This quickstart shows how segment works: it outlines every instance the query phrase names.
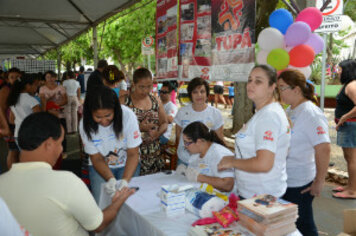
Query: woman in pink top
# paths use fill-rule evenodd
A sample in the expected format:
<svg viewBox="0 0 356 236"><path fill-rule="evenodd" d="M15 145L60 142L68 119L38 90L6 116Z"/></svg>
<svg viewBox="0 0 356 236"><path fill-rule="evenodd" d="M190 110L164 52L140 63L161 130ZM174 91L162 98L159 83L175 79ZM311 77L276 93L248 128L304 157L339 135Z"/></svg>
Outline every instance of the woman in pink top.
<svg viewBox="0 0 356 236"><path fill-rule="evenodd" d="M66 131L66 122L65 117L63 111L64 106L67 104L68 100L65 88L61 85L57 85L56 81L57 77L56 73L52 71L47 71L44 76L45 78L45 84L40 88L39 93L41 100L41 106L46 108L47 102L51 101L53 102L61 108L57 113L57 115L60 120L60 121ZM66 151L66 139L65 137L62 143L63 149L63 153L67 152Z"/></svg>

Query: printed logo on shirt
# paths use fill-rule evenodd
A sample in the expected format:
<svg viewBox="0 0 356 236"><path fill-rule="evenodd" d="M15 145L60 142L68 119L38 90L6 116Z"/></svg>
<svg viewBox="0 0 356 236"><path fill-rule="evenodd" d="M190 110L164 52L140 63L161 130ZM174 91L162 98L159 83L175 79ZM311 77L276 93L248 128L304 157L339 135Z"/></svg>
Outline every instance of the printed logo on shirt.
<svg viewBox="0 0 356 236"><path fill-rule="evenodd" d="M290 126L287 126L287 133L288 135L291 131L291 130Z"/></svg>
<svg viewBox="0 0 356 236"><path fill-rule="evenodd" d="M134 134L134 139L135 139L139 138L140 134L139 131L135 131Z"/></svg>
<svg viewBox="0 0 356 236"><path fill-rule="evenodd" d="M190 120L182 120L182 127L184 127L190 123Z"/></svg>
<svg viewBox="0 0 356 236"><path fill-rule="evenodd" d="M246 134L242 133L238 133L237 136L238 138L242 139L246 137Z"/></svg>
<svg viewBox="0 0 356 236"><path fill-rule="evenodd" d="M265 132L264 135L263 139L265 140L272 141L275 139L272 137L272 131L269 130Z"/></svg>
<svg viewBox="0 0 356 236"><path fill-rule="evenodd" d="M210 170L208 165L204 163L200 163L199 166L199 171L200 169L199 173L206 175L209 174Z"/></svg>
<svg viewBox="0 0 356 236"><path fill-rule="evenodd" d="M317 133L318 135L325 134L326 133L322 127L320 126L318 126L317 129Z"/></svg>

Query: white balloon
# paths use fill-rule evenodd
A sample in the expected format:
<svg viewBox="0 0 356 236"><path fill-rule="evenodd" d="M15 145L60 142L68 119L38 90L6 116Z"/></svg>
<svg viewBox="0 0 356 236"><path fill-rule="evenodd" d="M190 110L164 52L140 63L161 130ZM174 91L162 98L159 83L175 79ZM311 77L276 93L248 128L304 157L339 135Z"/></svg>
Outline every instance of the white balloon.
<svg viewBox="0 0 356 236"><path fill-rule="evenodd" d="M266 51L262 50L257 54L256 59L257 63L260 64L267 64L267 59L269 52L270 51Z"/></svg>
<svg viewBox="0 0 356 236"><path fill-rule="evenodd" d="M304 67L296 67L289 65L288 68L293 69L295 69L299 71L304 74L305 78L308 79L309 79L310 75L311 77L312 70L310 66Z"/></svg>
<svg viewBox="0 0 356 236"><path fill-rule="evenodd" d="M258 43L261 49L267 51L269 51L278 48L283 48L284 46L284 35L278 30L274 28L270 27L268 27L261 31L258 37Z"/></svg>

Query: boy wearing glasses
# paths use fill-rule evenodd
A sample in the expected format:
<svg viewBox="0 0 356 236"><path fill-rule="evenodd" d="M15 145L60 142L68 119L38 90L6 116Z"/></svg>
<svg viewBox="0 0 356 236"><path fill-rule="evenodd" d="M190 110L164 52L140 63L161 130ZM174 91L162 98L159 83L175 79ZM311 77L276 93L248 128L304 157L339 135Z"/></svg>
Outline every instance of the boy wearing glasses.
<svg viewBox="0 0 356 236"><path fill-rule="evenodd" d="M165 81L159 91L160 98L164 107L165 112L167 116L168 124L167 130L164 134L160 136L160 144L167 144L170 139L172 131L173 124L173 120L178 110L177 106L170 100L171 96L171 91L172 93L173 88L170 83L171 82Z"/></svg>

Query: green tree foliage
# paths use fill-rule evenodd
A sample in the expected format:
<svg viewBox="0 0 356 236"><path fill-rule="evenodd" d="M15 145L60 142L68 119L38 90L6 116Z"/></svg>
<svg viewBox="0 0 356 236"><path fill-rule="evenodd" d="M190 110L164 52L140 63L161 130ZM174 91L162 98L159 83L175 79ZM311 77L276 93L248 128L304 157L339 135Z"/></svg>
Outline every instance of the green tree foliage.
<svg viewBox="0 0 356 236"><path fill-rule="evenodd" d="M111 57L120 64L121 70L126 71L125 65L127 65L129 70L139 65L142 65L143 59L141 52L141 43L143 38L150 35L155 36L155 24L156 2L157 1L145 0L134 5L128 9L120 13L119 16L115 16L117 19L106 25L103 40L103 55L107 57ZM107 21L110 22L112 18Z"/></svg>

